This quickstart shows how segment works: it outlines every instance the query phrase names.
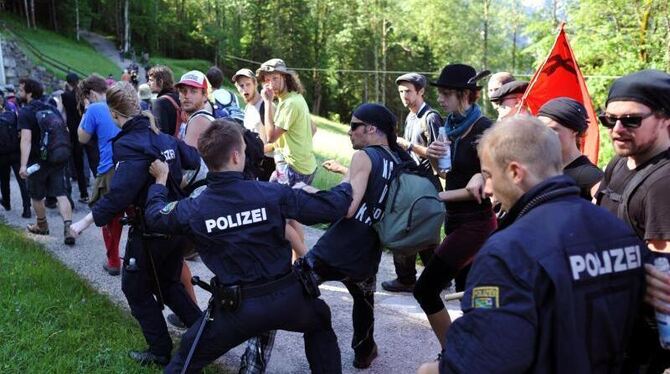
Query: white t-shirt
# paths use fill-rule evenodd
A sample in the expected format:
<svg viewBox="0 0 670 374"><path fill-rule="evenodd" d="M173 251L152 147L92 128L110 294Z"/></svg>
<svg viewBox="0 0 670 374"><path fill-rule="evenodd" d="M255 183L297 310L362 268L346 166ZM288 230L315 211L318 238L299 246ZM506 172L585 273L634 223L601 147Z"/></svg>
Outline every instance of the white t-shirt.
<svg viewBox="0 0 670 374"><path fill-rule="evenodd" d="M244 127L248 129L253 132L258 133L260 137L264 144L267 144L267 138L264 126L261 118L260 109L263 104L263 100L258 100L256 104L246 104L244 111ZM265 156L270 157L274 157L274 152L270 152L265 154Z"/></svg>

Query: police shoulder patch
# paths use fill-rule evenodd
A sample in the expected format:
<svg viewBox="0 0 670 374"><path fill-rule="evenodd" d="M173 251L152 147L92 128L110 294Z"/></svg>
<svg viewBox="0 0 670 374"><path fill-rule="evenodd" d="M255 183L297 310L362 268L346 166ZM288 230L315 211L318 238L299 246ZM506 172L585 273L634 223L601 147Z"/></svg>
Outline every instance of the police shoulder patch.
<svg viewBox="0 0 670 374"><path fill-rule="evenodd" d="M493 309L499 307L499 287L495 286L486 286L484 287L475 287L472 292L472 308L478 308Z"/></svg>
<svg viewBox="0 0 670 374"><path fill-rule="evenodd" d="M176 206L178 202L176 201L172 202L171 202L164 206L160 211L161 214L169 214Z"/></svg>

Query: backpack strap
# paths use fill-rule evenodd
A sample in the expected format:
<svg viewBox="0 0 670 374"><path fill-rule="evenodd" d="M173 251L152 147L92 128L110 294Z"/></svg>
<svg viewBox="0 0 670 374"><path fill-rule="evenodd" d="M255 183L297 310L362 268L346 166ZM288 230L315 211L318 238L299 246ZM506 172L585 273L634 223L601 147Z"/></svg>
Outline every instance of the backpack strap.
<svg viewBox="0 0 670 374"><path fill-rule="evenodd" d="M641 170L637 172L627 184L623 191L617 214L619 218L623 219L625 221L632 227L636 227L634 224L634 219L629 216L628 204L632 196L645 180L662 167L670 163L670 158L666 157L659 160L658 162L647 165Z"/></svg>
<svg viewBox="0 0 670 374"><path fill-rule="evenodd" d="M430 135L430 141L434 141L437 140L438 134L435 133L432 127L428 125L428 117L432 114L437 114L439 117L439 113L435 110L431 108L427 110L426 111L420 119L420 124L422 131L426 136Z"/></svg>
<svg viewBox="0 0 670 374"><path fill-rule="evenodd" d="M621 203L622 195L615 192L609 187L612 176L615 172L619 172L626 164L626 159L618 156L615 156L609 167L606 168L603 179L607 187L603 190L599 190L596 194L596 201L597 205L600 205L602 198L606 196L612 201L617 203Z"/></svg>
<svg viewBox="0 0 670 374"><path fill-rule="evenodd" d="M173 106L175 110L176 120L175 129L175 133L172 135L178 138L180 130L181 118L180 119L181 108L176 102L168 93L164 95L159 98L164 98L168 100Z"/></svg>

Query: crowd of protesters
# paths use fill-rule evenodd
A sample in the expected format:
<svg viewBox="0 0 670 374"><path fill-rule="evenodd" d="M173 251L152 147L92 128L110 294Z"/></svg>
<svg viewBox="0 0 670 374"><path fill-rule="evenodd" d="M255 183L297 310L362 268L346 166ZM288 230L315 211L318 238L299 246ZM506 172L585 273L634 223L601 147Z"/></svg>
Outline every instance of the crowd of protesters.
<svg viewBox="0 0 670 374"><path fill-rule="evenodd" d="M222 83L227 80L220 68L187 72L177 81L166 65L149 68L145 85L129 72L115 83L96 74L83 79L70 73L63 92L45 96L40 82L22 78L17 91L7 86L0 98L2 134L9 134L14 146L0 148L0 181L3 208L10 210L9 174L13 168L23 201L23 218L31 218L31 205L37 220L26 229L36 235L50 235L45 209L52 197L63 219L64 243L72 246L83 230L94 224L101 227L108 258L102 268L112 276L122 274L122 288L149 348L129 352L136 362L166 366L166 372L197 371L243 341L248 343L239 368L244 373L265 373L278 329L304 332L306 356L313 373L341 373L342 364L328 304L319 296L318 285L326 281L341 281L352 296L354 368L368 369L380 352L374 338L374 302L382 245L373 224L382 218L393 169L409 163L441 189L437 195L446 207L445 237L437 247L393 257L397 277L380 283L389 292L412 292L442 347L436 361L418 367L419 373L484 372L661 372L670 366L670 353L660 345L653 313L670 313L670 276L650 265L667 254L670 237L670 74L652 69L635 72L614 80L599 120L608 132L617 156L602 171L580 152L579 143L589 125L586 107L574 98L558 97L546 102L533 117L521 101L528 84L503 71L488 78L488 96L498 115L494 121L483 114L480 82L489 75L465 64L447 64L434 82L415 72L395 79L401 101L408 111L400 137L397 117L384 105L365 102L353 109L348 133L354 152L349 166L330 159L320 166L343 177L340 184L325 192L311 186L318 168L313 149L314 126L298 74L275 57L254 70L243 68L230 77L245 106ZM70 159L57 164L42 162L43 118L45 109L61 114L71 145ZM183 259L199 256L217 278L212 281L213 301L205 312L198 309L189 268ZM441 295L453 283L462 296L463 317L452 322ZM175 355L161 306L171 307L170 323L188 328ZM303 224L331 224L312 249L305 245ZM91 212L74 224L71 180L77 180L79 203L90 206ZM118 251L124 223L130 226L122 263ZM432 85L437 91L439 108L431 106L424 97ZM451 167L440 170L437 161L449 156ZM424 266L417 279L417 254Z"/></svg>

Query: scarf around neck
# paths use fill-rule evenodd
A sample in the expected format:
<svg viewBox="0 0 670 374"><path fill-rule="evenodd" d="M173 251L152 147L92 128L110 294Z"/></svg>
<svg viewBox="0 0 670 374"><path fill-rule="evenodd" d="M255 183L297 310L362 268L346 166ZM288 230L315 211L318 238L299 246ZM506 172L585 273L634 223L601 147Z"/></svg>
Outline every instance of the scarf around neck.
<svg viewBox="0 0 670 374"><path fill-rule="evenodd" d="M466 110L464 114L456 113L451 113L448 115L444 125L446 129L446 133L451 143L451 153L452 163L455 157L458 145L462 137L481 116L481 108L476 104L472 104L470 108Z"/></svg>

